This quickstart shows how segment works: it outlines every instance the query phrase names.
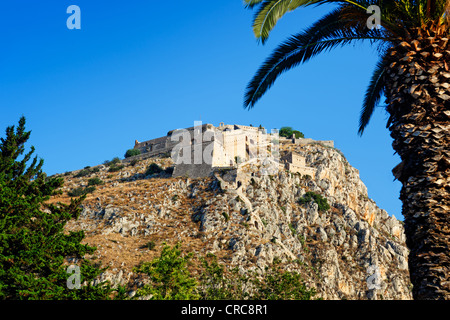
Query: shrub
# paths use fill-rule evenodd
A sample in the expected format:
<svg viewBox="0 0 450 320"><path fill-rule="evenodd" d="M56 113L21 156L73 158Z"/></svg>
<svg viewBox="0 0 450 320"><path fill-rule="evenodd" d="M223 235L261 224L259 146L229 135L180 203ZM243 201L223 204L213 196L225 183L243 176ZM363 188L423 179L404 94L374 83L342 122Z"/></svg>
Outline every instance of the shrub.
<svg viewBox="0 0 450 320"><path fill-rule="evenodd" d="M170 174L172 175L174 170L174 167L167 167L164 171L165 173Z"/></svg>
<svg viewBox="0 0 450 320"><path fill-rule="evenodd" d="M240 276L237 268L231 271L231 276L227 276L226 270L224 266L219 264L215 255L209 252L206 257L201 259L203 266L203 271L200 277L200 281L202 285L199 291L202 300L241 300L248 296L242 289L247 281L245 277Z"/></svg>
<svg viewBox="0 0 450 320"><path fill-rule="evenodd" d="M84 189L83 187L80 187L73 189L69 191L68 190L68 195L71 197L78 197L84 195Z"/></svg>
<svg viewBox="0 0 450 320"><path fill-rule="evenodd" d="M73 176L76 178L83 177L87 176L91 174L91 170L89 168L85 169L87 168L81 170L75 175Z"/></svg>
<svg viewBox="0 0 450 320"><path fill-rule="evenodd" d="M304 134L301 132L297 130L293 130L293 131L292 133L296 135L294 136L298 139L299 138L304 138Z"/></svg>
<svg viewBox="0 0 450 320"><path fill-rule="evenodd" d="M225 222L228 222L230 218L228 214L224 211L223 213L222 211L222 215L225 219Z"/></svg>
<svg viewBox="0 0 450 320"><path fill-rule="evenodd" d="M142 154L140 153L142 152L138 149L131 149L127 150L124 156L126 158L127 158L134 156Z"/></svg>
<svg viewBox="0 0 450 320"><path fill-rule="evenodd" d="M90 175L90 174L99 172L101 170L98 167L92 168L90 166L86 166L85 168L81 170L75 175L74 176L75 178L84 177Z"/></svg>
<svg viewBox="0 0 450 320"><path fill-rule="evenodd" d="M89 186L84 189L85 194L94 192L96 189L96 187L94 186Z"/></svg>
<svg viewBox="0 0 450 320"><path fill-rule="evenodd" d="M81 187L80 187L73 189L67 193L71 197L77 197L82 196L95 191L97 189L93 186L89 186L85 188Z"/></svg>
<svg viewBox="0 0 450 320"><path fill-rule="evenodd" d="M287 138L291 138L294 133L295 135L295 137L298 138L304 138L304 134L301 132L297 130L295 130L291 127L282 127L279 131L279 136L285 137Z"/></svg>
<svg viewBox="0 0 450 320"><path fill-rule="evenodd" d="M156 247L156 243L154 241L151 241L147 242L145 247L149 250L152 250Z"/></svg>
<svg viewBox="0 0 450 320"><path fill-rule="evenodd" d="M260 277L255 273L249 273L246 275L240 275L237 268L227 272L224 266L219 264L216 257L212 254L208 254L206 258L201 259L203 264L204 270L201 276L201 282L200 293L201 299L208 300L241 300L245 299L252 300L310 300L316 293L314 289L308 289L302 279L300 274L296 272L284 271L278 264L280 259L274 259L274 263L271 267L266 269L265 273ZM243 289L249 287L249 283L253 288L250 294Z"/></svg>
<svg viewBox="0 0 450 320"><path fill-rule="evenodd" d="M114 157L112 160L108 161L109 160L104 161L104 163L103 164L108 167L115 165L117 165L121 163L121 161L118 157Z"/></svg>
<svg viewBox="0 0 450 320"><path fill-rule="evenodd" d="M116 172L122 170L125 166L123 164L117 165L117 163L114 163L109 166L108 172Z"/></svg>
<svg viewBox="0 0 450 320"><path fill-rule="evenodd" d="M303 198L299 199L299 203L301 204L305 204L314 201L318 204L319 211L326 211L330 209L330 205L328 204L327 199L318 194L310 191L305 194Z"/></svg>
<svg viewBox="0 0 450 320"><path fill-rule="evenodd" d="M317 292L313 289L308 289L302 279L300 274L296 272L285 271L275 262L273 266L268 270L265 273L262 280L256 277L252 279L252 282L256 288L254 295L251 299L255 300L310 300Z"/></svg>
<svg viewBox="0 0 450 320"><path fill-rule="evenodd" d="M135 297L150 296L150 299L159 300L180 299L223 300L310 300L316 293L314 289L307 288L299 273L283 270L279 264L281 259L274 259L273 265L267 268L262 276L250 271L244 275L240 273L238 267L228 271L224 265L219 264L215 255L209 252L205 257L199 257L203 268L196 280L188 269L193 253L182 255L179 243L172 247L165 244L159 257L136 268L132 271L148 274L150 282L138 290ZM147 244L153 247L154 243L152 241ZM249 291L245 289L253 288Z"/></svg>
<svg viewBox="0 0 450 320"><path fill-rule="evenodd" d="M96 177L89 179L88 182L88 186L101 185L105 183L100 179L101 178Z"/></svg>
<svg viewBox="0 0 450 320"><path fill-rule="evenodd" d="M159 257L150 262L144 263L133 271L147 274L152 282L137 290L136 297L151 295L151 299L156 300L182 300L199 299L196 288L198 284L194 277L192 277L187 267L193 253L182 255L180 248L180 243L172 247L165 245Z"/></svg>
<svg viewBox="0 0 450 320"><path fill-rule="evenodd" d="M153 174L162 172L163 170L159 165L155 163L151 163L148 167L145 173L146 176L151 175Z"/></svg>

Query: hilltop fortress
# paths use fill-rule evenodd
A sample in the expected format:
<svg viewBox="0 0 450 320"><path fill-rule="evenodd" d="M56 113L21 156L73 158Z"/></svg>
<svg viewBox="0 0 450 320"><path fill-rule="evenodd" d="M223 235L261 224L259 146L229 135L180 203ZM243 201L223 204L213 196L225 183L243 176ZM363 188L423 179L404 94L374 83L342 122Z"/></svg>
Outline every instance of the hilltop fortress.
<svg viewBox="0 0 450 320"><path fill-rule="evenodd" d="M135 141L134 149L140 150L140 155L124 159L128 161L135 159L143 159L155 156L171 156L175 163L173 177L185 176L193 178L197 178L209 176L216 170L227 169L234 171L233 180L239 180L240 173L244 172L246 165L258 163L262 164L268 174L272 171L277 171L280 166L284 166L289 171L311 176L315 175L315 169L306 166L305 158L293 152L280 153L280 145L291 143L297 145L303 145L313 143L319 143L334 148L334 141L317 141L309 139L290 137L292 138L279 137L277 129L268 134L265 129L266 128L240 125L226 125L222 123L217 127L211 124L203 124L199 122L193 127L168 131L166 136L142 142Z"/></svg>

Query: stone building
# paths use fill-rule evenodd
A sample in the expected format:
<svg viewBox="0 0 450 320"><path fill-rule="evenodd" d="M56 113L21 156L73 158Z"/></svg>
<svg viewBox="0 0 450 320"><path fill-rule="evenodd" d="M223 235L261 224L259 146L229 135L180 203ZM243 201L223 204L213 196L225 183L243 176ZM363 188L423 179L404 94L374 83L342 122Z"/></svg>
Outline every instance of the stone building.
<svg viewBox="0 0 450 320"><path fill-rule="evenodd" d="M286 155L281 158L281 162L285 165L286 170L287 170L293 173L299 173L303 175L310 175L311 177L315 176L316 172L316 169L311 167L307 167L306 164L305 157L302 156L298 154L292 152L288 152Z"/></svg>
<svg viewBox="0 0 450 320"><path fill-rule="evenodd" d="M260 127L237 125L226 125L222 123L217 127L211 124L203 124L199 123L193 127L169 131L166 136L142 142L136 140L134 148L141 150L141 155L124 159L128 161L135 159L144 159L149 157L163 155L172 157L176 165L173 173L173 177L186 176L193 178L209 176L216 169L222 168L237 169L236 176L240 175L244 165L259 159L265 159L278 157L279 147L274 141L287 142L288 140L277 135L267 133L265 129ZM316 172L315 168L306 167L305 158L295 153L290 152L280 159L275 159L277 168L280 164L293 173L314 176ZM292 144L300 145L319 142L333 147L333 141L315 141L311 139L296 139L292 137Z"/></svg>
<svg viewBox="0 0 450 320"><path fill-rule="evenodd" d="M270 137L263 128L239 125L226 125L222 123L217 127L210 124L203 124L188 128L169 131L166 136L142 142L136 140L134 148L141 151L141 155L125 159L126 162L136 158L143 159L154 156L163 155L171 156L177 164L174 172L174 176L179 176L188 175L192 177L200 176L204 176L214 168L222 168L233 167L259 156L267 156Z"/></svg>

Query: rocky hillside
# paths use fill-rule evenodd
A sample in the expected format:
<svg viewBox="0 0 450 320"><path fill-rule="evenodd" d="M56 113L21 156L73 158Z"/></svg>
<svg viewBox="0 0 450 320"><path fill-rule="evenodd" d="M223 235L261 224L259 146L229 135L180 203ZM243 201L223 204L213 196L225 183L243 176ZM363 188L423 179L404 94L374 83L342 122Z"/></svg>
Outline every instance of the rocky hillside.
<svg viewBox="0 0 450 320"><path fill-rule="evenodd" d="M67 193L79 187L86 188L90 181L103 181L87 196L80 218L67 225L67 230L85 230L86 236L85 242L98 248L92 260L111 267L102 275L102 280L109 279L115 284L127 285L132 296L143 280L133 272L132 268L157 256L163 243L174 244L180 241L184 251L203 257L210 252L215 254L220 262L229 268L238 267L242 273L253 271L261 273L276 260L286 269L301 273L309 287L314 287L320 299L412 299L407 260L408 252L406 247L402 223L377 206L368 196L367 189L359 177L358 170L352 167L337 149L315 144L300 146L287 144L282 146L282 151L294 150L306 157L307 165L318 169L315 177L303 176L283 170L272 176L260 176L256 164L246 169L254 172L254 176L249 184L236 190L223 188L221 176L201 179L172 178L169 170L146 175L146 170L152 162L164 169L172 166L171 158L153 158L125 164L112 170L106 164L62 175L66 181L61 194L53 198L52 202L68 202L70 198ZM308 195L321 195L331 207L327 211L315 201L308 201ZM154 249L149 248L148 243L156 244Z"/></svg>

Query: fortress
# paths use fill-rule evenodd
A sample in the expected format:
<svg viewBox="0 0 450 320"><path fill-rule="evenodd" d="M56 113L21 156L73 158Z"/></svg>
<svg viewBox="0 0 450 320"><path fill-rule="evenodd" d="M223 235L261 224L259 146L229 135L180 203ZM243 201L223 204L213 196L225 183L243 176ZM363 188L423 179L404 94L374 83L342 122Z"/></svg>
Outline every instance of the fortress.
<svg viewBox="0 0 450 320"><path fill-rule="evenodd" d="M140 150L141 154L124 160L129 162L133 159L143 159L155 156L163 156L172 157L175 163L173 177L185 176L193 178L205 177L210 175L218 169L236 169L237 177L246 164L255 163L259 161L276 167L283 166L289 171L312 176L315 174L315 168L306 167L305 158L293 152L289 152L280 157L279 144L291 143L297 145L302 145L318 142L333 147L333 141L317 141L310 139L286 138L278 136L278 132L266 133L266 128L240 125L226 125L222 123L217 127L211 124L196 123L194 127L169 131L166 136L142 142L136 140L134 148Z"/></svg>

